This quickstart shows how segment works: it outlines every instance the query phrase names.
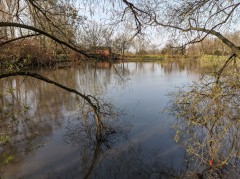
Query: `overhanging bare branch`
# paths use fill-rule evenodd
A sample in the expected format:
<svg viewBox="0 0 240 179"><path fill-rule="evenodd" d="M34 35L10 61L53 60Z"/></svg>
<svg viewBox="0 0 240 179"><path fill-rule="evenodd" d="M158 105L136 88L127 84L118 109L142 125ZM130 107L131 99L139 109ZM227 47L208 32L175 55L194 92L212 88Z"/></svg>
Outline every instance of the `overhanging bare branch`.
<svg viewBox="0 0 240 179"><path fill-rule="evenodd" d="M15 72L3 74L0 74L0 79L7 78L7 77L20 76L29 76L38 79L47 83L52 84L67 91L75 94L79 96L88 102L89 105L97 112L99 109L99 105L97 104L95 105L88 96L89 95L85 95L76 90L63 85L47 78L37 73L24 71L18 71L20 72Z"/></svg>

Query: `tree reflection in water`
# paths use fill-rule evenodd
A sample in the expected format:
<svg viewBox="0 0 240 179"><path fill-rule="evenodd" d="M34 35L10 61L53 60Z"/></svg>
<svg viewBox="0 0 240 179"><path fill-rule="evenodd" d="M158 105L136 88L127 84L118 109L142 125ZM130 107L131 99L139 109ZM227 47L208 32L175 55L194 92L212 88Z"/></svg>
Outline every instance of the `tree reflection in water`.
<svg viewBox="0 0 240 179"><path fill-rule="evenodd" d="M142 179L156 177L175 178L179 178L184 175L184 171L177 171L173 168L164 166L158 162L162 159L157 157L156 160L151 163L154 165L149 165L144 162L142 155L141 145L137 145L130 141L128 141L128 133L131 127L127 121L124 122L112 116L113 117L108 119L104 118L99 126L98 123L93 117L87 118L75 118L75 120L69 120L67 127L67 132L65 136L65 140L67 143L78 147L80 153L77 157L81 160L80 164L76 167L69 169L59 176L63 178L96 178L100 179L111 178L127 179L134 178ZM54 176L59 175L55 173Z"/></svg>
<svg viewBox="0 0 240 179"><path fill-rule="evenodd" d="M74 120L69 120L67 127L67 132L65 136L65 141L75 146L78 146L80 154L78 157L80 158L81 164L77 170L79 173L74 177L89 178L99 166L102 162L103 158L105 158L104 153L106 156L108 152L115 144L120 141L127 138L127 134L130 129L130 126L128 122L124 122L118 119L116 112L111 115L103 116L99 119L94 117L93 113L88 113L88 114Z"/></svg>
<svg viewBox="0 0 240 179"><path fill-rule="evenodd" d="M196 82L192 85L171 94L172 98L172 104L169 109L178 119L174 127L176 131L175 141L183 144L186 150L189 173L197 173L199 177L208 178L238 178L240 170L240 129L240 82L239 78L240 76L237 69L228 69L227 73L222 75L219 82L217 84L214 77L207 76L203 77L200 81Z"/></svg>

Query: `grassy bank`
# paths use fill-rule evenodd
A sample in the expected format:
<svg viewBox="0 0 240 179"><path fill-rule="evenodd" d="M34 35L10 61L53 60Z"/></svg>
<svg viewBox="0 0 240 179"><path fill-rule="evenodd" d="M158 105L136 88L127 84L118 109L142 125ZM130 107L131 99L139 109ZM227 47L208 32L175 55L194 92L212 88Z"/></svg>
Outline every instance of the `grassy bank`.
<svg viewBox="0 0 240 179"><path fill-rule="evenodd" d="M154 61L152 60L157 61L161 61L165 59L166 58L162 55L125 55L121 58L125 61Z"/></svg>
<svg viewBox="0 0 240 179"><path fill-rule="evenodd" d="M146 55L125 55L121 58L125 61L160 61L165 60L176 61L190 59L195 59L200 57L196 56L180 55L161 55L163 54L156 55L148 54Z"/></svg>
<svg viewBox="0 0 240 179"><path fill-rule="evenodd" d="M226 61L228 60L229 56L224 56L208 55L202 55L202 56L198 58L200 59L198 59L202 67L203 66L209 66L216 67L223 66ZM239 65L240 64L239 59L238 61L237 59L235 64L233 62L229 65Z"/></svg>

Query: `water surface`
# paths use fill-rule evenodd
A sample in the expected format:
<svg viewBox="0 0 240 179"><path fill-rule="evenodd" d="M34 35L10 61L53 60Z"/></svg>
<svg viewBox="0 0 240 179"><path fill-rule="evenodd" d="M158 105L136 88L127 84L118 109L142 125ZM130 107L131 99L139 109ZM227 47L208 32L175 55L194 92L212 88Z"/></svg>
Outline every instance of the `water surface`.
<svg viewBox="0 0 240 179"><path fill-rule="evenodd" d="M86 112L85 102L80 98L55 86L29 77L25 78L19 77L5 79L0 82L2 98L0 103L3 107L1 114L1 133L7 135L11 144L0 147L2 156L10 155L15 158L2 168L4 178L133 178L141 178L158 177L162 175L179 176L186 168L184 148L179 144L175 143L173 139L175 131L171 128L176 119L167 112L163 112L169 101L168 93L178 87L186 85L199 78L195 65L183 66L175 63L169 64L163 64L159 62L130 63L110 64L91 64L55 70L43 70L38 72L48 78L54 80L83 93L94 96L110 104L114 113L110 117L106 115L103 122L106 127L101 129L101 138L99 139L98 129L91 113Z"/></svg>

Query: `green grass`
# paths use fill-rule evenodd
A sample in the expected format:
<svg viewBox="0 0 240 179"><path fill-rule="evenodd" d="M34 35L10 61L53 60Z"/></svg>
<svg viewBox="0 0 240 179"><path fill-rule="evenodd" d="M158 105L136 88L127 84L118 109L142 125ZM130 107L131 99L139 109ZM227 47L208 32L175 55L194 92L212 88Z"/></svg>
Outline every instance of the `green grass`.
<svg viewBox="0 0 240 179"><path fill-rule="evenodd" d="M199 58L203 61L208 62L213 62L218 61L216 62L223 61L224 61L228 59L228 56L223 56L209 55L203 55Z"/></svg>
<svg viewBox="0 0 240 179"><path fill-rule="evenodd" d="M124 60L129 61L146 61L150 60L148 61L155 60L163 60L166 58L162 55L125 55L123 58Z"/></svg>
<svg viewBox="0 0 240 179"><path fill-rule="evenodd" d="M200 57L199 60L200 64L203 66L221 66L225 63L228 58L228 56L224 56L208 55L204 55Z"/></svg>

